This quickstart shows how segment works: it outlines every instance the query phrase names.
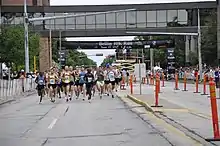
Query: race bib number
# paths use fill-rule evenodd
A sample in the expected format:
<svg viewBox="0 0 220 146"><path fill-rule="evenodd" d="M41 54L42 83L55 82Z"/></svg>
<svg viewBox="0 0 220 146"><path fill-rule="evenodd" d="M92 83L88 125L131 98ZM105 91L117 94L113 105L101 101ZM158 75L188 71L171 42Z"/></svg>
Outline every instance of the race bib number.
<svg viewBox="0 0 220 146"><path fill-rule="evenodd" d="M57 82L57 84L60 84L61 83L61 79L60 78Z"/></svg>
<svg viewBox="0 0 220 146"><path fill-rule="evenodd" d="M43 85L44 83L44 81L43 80L39 80L38 83L39 85Z"/></svg>
<svg viewBox="0 0 220 146"><path fill-rule="evenodd" d="M84 83L84 76L80 76L80 80L79 81L80 83Z"/></svg>
<svg viewBox="0 0 220 146"><path fill-rule="evenodd" d="M65 83L69 83L69 76L65 76Z"/></svg>
<svg viewBox="0 0 220 146"><path fill-rule="evenodd" d="M50 84L55 84L55 80L54 79L50 79Z"/></svg>
<svg viewBox="0 0 220 146"><path fill-rule="evenodd" d="M110 81L114 81L115 80L114 75L115 74L111 74L109 75Z"/></svg>
<svg viewBox="0 0 220 146"><path fill-rule="evenodd" d="M83 80L84 80L84 76L81 76L80 79Z"/></svg>
<svg viewBox="0 0 220 146"><path fill-rule="evenodd" d="M88 77L88 83L91 83L92 82L92 78L90 77Z"/></svg>

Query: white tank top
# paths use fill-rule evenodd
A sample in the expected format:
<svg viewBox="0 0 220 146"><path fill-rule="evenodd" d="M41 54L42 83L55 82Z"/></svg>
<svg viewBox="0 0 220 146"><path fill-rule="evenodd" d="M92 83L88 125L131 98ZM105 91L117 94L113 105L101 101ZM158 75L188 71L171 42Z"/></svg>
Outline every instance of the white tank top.
<svg viewBox="0 0 220 146"><path fill-rule="evenodd" d="M107 74L107 70L105 70L104 73L104 78L107 82L109 79Z"/></svg>
<svg viewBox="0 0 220 146"><path fill-rule="evenodd" d="M95 70L93 73L95 81L96 79L97 81L98 76L97 78L97 72Z"/></svg>
<svg viewBox="0 0 220 146"><path fill-rule="evenodd" d="M120 78L120 73L118 69L116 69L115 72L115 76L116 78Z"/></svg>

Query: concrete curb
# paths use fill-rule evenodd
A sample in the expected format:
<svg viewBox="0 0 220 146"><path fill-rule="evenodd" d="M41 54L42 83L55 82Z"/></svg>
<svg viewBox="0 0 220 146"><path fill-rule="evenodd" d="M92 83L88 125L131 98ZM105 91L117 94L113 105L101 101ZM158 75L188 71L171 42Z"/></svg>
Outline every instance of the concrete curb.
<svg viewBox="0 0 220 146"><path fill-rule="evenodd" d="M142 101L131 95L127 95L127 99L128 98L134 102L145 107L146 110L150 112L154 112L153 108L148 104L147 103Z"/></svg>
<svg viewBox="0 0 220 146"><path fill-rule="evenodd" d="M154 110L153 109L149 104L142 101L133 96L128 94L127 97L127 98L131 100L137 104L144 106L146 110L150 112L157 118L162 120L168 124L183 132L187 136L200 143L201 144L209 146L214 145L215 145L214 143L205 141L205 138L202 136L191 130L175 121L176 120L169 119L165 119L159 115L157 115L158 112ZM121 100L123 100L122 98Z"/></svg>
<svg viewBox="0 0 220 146"><path fill-rule="evenodd" d="M12 100L8 100L6 101L0 102L0 105L2 105L13 102L13 101L17 101L14 99L10 99Z"/></svg>
<svg viewBox="0 0 220 146"><path fill-rule="evenodd" d="M4 105L5 104L10 103L19 99L28 97L33 95L37 93L33 90L29 90L31 91L24 92L24 94L23 95L19 95L17 98L13 97L14 98L4 101L0 102L0 105Z"/></svg>

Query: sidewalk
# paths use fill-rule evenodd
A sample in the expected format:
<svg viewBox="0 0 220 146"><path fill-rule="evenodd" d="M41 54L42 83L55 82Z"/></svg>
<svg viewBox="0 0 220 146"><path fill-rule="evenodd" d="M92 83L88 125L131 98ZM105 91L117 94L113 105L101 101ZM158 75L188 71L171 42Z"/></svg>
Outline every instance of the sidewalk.
<svg viewBox="0 0 220 146"><path fill-rule="evenodd" d="M8 103L17 99L31 95L34 95L32 94L36 93L36 88L35 90L36 85L33 78L32 79L27 78L22 81L22 79L6 80L1 80L0 78L0 105L5 104L3 103ZM25 88L22 88L23 87Z"/></svg>
<svg viewBox="0 0 220 146"><path fill-rule="evenodd" d="M140 84L134 84L134 94L130 96L130 90L127 86L127 90L121 91L117 94L127 94L130 99L146 107L147 110L152 111L157 114L166 119L169 119L183 127L192 133L197 134L203 138L209 138L213 137L213 131L212 126L211 115L210 98L207 97L207 95L201 95L203 90L203 85L199 85L199 90L201 93L193 93L195 90L195 84L187 84L187 91L182 91L183 87L183 83L179 83L179 90L174 90L175 83L171 82L165 82L165 87L161 87L161 92L159 95L159 105L164 107L150 107L155 104L154 91L154 86L148 85L142 85L142 95L139 94L140 88ZM220 104L220 100L217 100L218 105ZM207 93L209 93L208 87L207 85ZM220 111L220 106L218 106L218 111ZM217 98L219 95L217 89Z"/></svg>

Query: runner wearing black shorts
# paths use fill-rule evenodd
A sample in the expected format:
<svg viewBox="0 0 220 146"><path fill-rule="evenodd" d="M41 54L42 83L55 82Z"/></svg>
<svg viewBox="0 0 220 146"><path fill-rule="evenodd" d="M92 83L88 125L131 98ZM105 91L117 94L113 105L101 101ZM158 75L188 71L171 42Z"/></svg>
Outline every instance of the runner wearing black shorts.
<svg viewBox="0 0 220 146"><path fill-rule="evenodd" d="M108 86L110 82L108 76L108 70L106 70L108 69L104 70L104 82L105 86L104 84L105 93L107 94L108 97L109 95L109 91Z"/></svg>
<svg viewBox="0 0 220 146"><path fill-rule="evenodd" d="M80 85L79 81L80 79L78 70L76 71L75 72L75 91L76 99L78 99L80 94L80 87L79 89Z"/></svg>
<svg viewBox="0 0 220 146"><path fill-rule="evenodd" d="M115 88L115 82L116 84L115 77L116 74L115 71L112 67L110 67L107 75L108 77L110 82L109 83L109 90L112 96L113 99L114 97L113 91Z"/></svg>

